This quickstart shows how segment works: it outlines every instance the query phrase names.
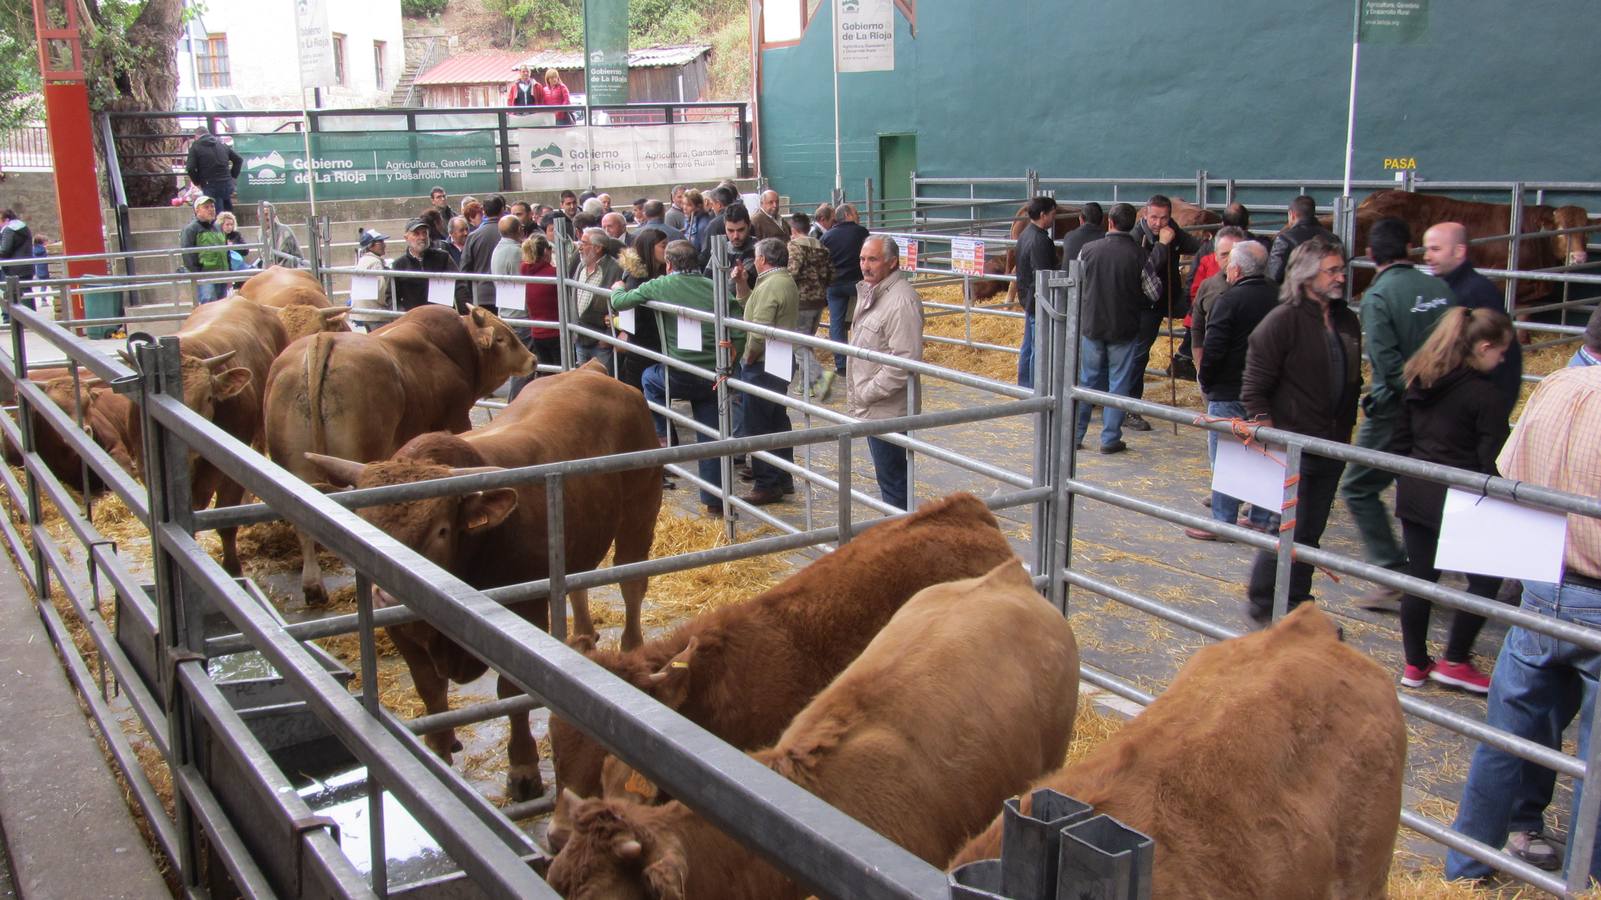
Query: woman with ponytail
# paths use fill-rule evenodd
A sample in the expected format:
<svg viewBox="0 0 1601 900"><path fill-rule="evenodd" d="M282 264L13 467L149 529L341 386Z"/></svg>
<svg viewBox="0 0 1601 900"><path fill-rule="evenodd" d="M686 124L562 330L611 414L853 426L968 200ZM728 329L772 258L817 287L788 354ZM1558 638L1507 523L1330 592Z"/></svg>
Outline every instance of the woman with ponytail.
<svg viewBox="0 0 1601 900"><path fill-rule="evenodd" d="M1501 362L1514 335L1508 316L1494 309L1453 307L1440 318L1426 342L1405 365L1403 407L1389 451L1421 460L1495 475L1495 459L1508 434L1505 404L1487 374ZM1407 687L1419 687L1429 680L1481 694L1489 692L1489 678L1472 665L1471 648L1485 620L1480 616L1460 610L1455 611L1444 656L1438 663L1428 655L1427 640L1432 603L1409 594L1402 600L1401 625L1406 662L1401 681ZM1409 558L1408 575L1437 583L1440 573L1432 566L1437 549L1446 485L1402 474L1397 481L1396 516L1401 520L1403 541ZM1501 579L1468 573L1468 592L1489 599L1496 597Z"/></svg>

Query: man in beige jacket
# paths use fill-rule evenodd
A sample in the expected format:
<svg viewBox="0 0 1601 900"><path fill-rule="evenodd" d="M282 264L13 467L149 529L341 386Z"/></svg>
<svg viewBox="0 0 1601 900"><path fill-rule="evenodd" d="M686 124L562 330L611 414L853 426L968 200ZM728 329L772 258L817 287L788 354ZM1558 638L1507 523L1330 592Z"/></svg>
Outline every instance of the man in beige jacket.
<svg viewBox="0 0 1601 900"><path fill-rule="evenodd" d="M857 348L922 361L924 319L920 297L899 268L899 249L893 238L873 235L863 243L859 258L863 277L858 286L856 313L849 343ZM859 419L883 419L907 415L917 411L908 407L909 382L917 376L897 367L854 357L848 361L846 413ZM887 504L908 510L907 451L881 438L868 437L868 444L875 466L881 497Z"/></svg>

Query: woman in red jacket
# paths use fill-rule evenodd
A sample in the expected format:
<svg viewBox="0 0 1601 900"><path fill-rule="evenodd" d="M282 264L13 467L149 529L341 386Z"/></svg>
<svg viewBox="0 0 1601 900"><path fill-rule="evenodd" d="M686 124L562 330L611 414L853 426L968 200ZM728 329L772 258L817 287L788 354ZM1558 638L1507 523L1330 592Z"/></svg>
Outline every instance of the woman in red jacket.
<svg viewBox="0 0 1601 900"><path fill-rule="evenodd" d="M534 354L539 365L562 366L560 330L549 326L515 327L514 332ZM555 277L556 271L551 259L552 249L550 242L544 235L536 234L523 241L521 248L522 261L518 274L525 276ZM525 289L526 316L529 320L552 322L559 321L557 288L555 284L529 283ZM511 379L508 399L514 399L527 383L542 374L536 371L532 376L518 376Z"/></svg>
<svg viewBox="0 0 1601 900"><path fill-rule="evenodd" d="M570 94L566 86L562 83L559 72L553 68L549 68L544 74L544 84L538 85L535 93L537 105L563 106L572 104ZM572 119L569 112L564 111L557 114L557 123L563 125L571 124Z"/></svg>

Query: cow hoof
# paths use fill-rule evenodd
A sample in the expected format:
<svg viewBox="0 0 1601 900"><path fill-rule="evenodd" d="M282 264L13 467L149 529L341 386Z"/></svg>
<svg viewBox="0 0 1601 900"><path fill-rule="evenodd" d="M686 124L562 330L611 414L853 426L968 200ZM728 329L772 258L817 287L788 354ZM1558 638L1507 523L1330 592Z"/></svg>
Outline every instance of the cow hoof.
<svg viewBox="0 0 1601 900"><path fill-rule="evenodd" d="M535 766L515 766L508 772L506 792L509 799L514 802L523 802L536 799L543 795L543 783L536 764Z"/></svg>
<svg viewBox="0 0 1601 900"><path fill-rule="evenodd" d="M328 598L325 589L319 584L314 586L310 585L303 586L304 602L307 607L319 607L327 604Z"/></svg>
<svg viewBox="0 0 1601 900"><path fill-rule="evenodd" d="M463 752L464 747L462 743L458 740L453 740L450 753Z"/></svg>

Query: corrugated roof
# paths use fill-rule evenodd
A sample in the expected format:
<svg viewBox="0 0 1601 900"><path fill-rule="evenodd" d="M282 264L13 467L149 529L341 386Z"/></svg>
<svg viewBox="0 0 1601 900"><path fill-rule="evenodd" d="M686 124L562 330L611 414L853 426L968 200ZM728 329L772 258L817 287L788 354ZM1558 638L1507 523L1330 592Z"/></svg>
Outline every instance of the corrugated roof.
<svg viewBox="0 0 1601 900"><path fill-rule="evenodd" d="M435 85L501 83L509 81L524 55L521 51L484 50L471 52L450 57L431 67L428 71L417 76L414 82L420 86Z"/></svg>
<svg viewBox="0 0 1601 900"><path fill-rule="evenodd" d="M712 49L709 45L674 45L632 49L629 53L629 67L634 68L645 68L679 66L692 62ZM560 70L581 70L583 66L583 56L581 51L544 50L523 58L522 63L537 71L552 68Z"/></svg>

